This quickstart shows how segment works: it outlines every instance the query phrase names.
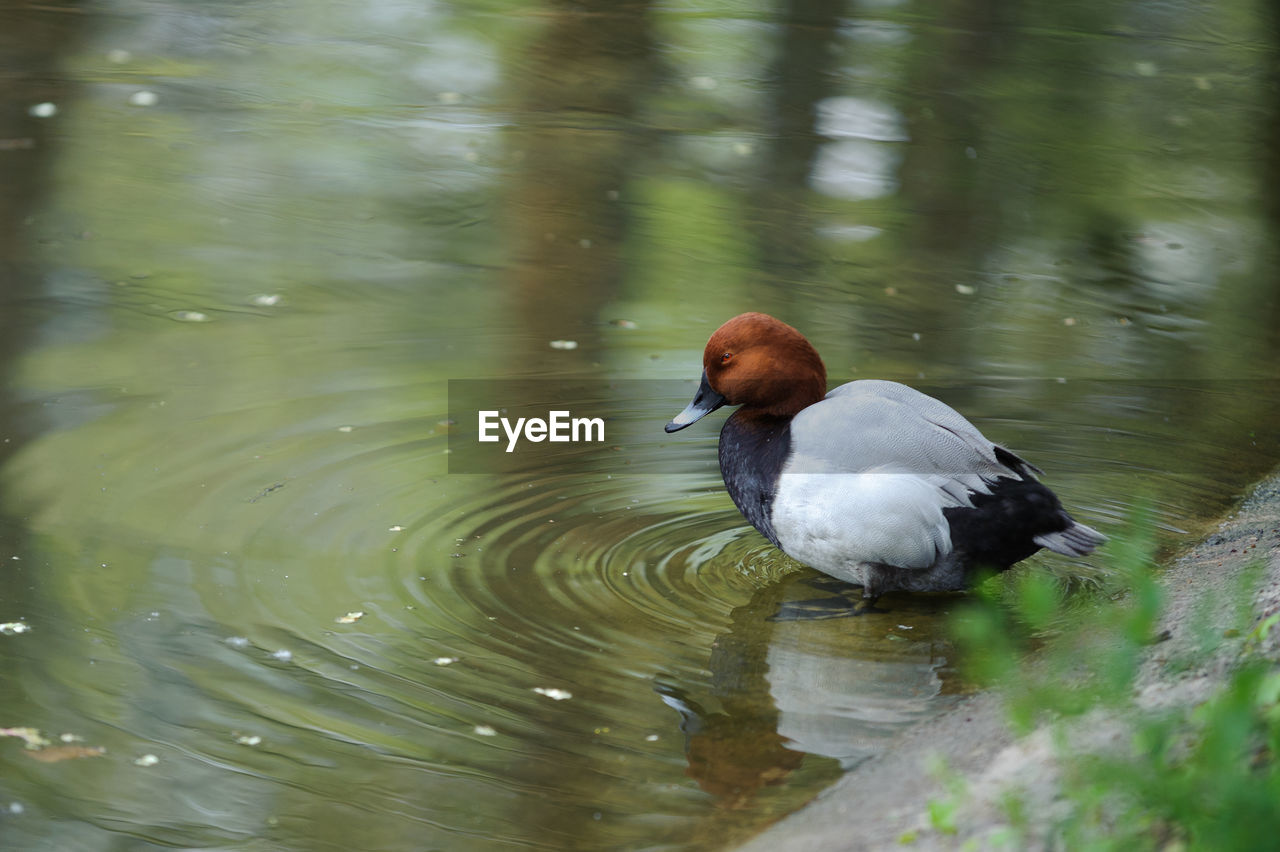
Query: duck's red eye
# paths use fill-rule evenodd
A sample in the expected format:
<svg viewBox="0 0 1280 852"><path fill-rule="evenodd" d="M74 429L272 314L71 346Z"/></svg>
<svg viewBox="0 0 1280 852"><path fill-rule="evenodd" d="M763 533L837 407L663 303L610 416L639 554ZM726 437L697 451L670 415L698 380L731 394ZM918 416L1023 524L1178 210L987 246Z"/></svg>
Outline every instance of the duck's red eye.
<svg viewBox="0 0 1280 852"><path fill-rule="evenodd" d="M721 356L721 363L725 363L731 360L732 356L732 353L726 352Z"/></svg>

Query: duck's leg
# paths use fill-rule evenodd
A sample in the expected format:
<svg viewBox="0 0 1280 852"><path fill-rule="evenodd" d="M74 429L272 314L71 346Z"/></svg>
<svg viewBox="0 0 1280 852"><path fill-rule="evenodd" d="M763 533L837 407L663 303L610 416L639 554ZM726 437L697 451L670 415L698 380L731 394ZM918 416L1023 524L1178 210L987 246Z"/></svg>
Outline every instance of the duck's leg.
<svg viewBox="0 0 1280 852"><path fill-rule="evenodd" d="M879 595L872 596L864 593L860 601L854 605L854 615L863 615L873 613L885 613L889 610L878 608L876 605L880 597Z"/></svg>

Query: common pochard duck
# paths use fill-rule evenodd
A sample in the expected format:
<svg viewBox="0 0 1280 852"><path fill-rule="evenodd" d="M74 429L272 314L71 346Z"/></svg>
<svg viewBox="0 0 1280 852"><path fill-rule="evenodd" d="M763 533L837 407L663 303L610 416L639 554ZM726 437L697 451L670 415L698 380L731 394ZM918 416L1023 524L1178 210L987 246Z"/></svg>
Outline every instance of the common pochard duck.
<svg viewBox="0 0 1280 852"><path fill-rule="evenodd" d="M729 494L745 518L781 551L821 572L863 587L863 597L874 599L890 591L943 591L965 589L978 569L1003 570L1043 548L1071 557L1087 555L1106 537L1070 517L1055 494L1036 479L1037 468L983 436L976 427L948 405L900 383L880 380L856 380L826 392L826 369L816 350L797 329L763 313L746 313L730 319L712 335L704 351L702 381L691 403L665 427L668 433L682 429L724 405L742 406L723 425L719 445L719 464Z"/></svg>

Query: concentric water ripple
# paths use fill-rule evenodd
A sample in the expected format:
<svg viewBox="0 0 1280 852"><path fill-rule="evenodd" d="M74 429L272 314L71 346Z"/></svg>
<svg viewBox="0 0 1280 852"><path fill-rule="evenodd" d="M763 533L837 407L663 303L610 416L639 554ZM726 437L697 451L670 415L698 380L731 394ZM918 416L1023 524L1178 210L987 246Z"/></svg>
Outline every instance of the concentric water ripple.
<svg viewBox="0 0 1280 852"><path fill-rule="evenodd" d="M192 422L190 410L126 396L111 400L110 414L70 432L51 434L15 460L7 474L25 481L35 531L80 524L86 542L75 595L49 596L47 623L79 624L82 631L57 634L58 662L30 678L24 693L35 707L78 707L75 717L113 720L83 734L123 762L152 753L160 760L128 790L94 785L91 765L72 808L85 816L118 807L141 813L158 802L173 818L163 826L127 826L136 836L174 845L241 844L303 821L320 822L333 850L413 844L448 849L532 848L723 847L806 800L837 774L884 748L895 731L946 706L957 687L940 625L954 597L896 599L886 614L830 619L843 591L777 552L734 511L714 468L714 433L664 443L651 409L621 408L618 426L654 441L630 448L643 469L691 470L677 475L612 473L569 460L532 475L446 474L449 423L443 414L422 414L437 388L415 385L369 389L340 384L328 394L201 401L204 440L166 448L164 437ZM1135 448L1153 441L1151 429L1114 424L1063 431L1032 422L988 418L995 432L1007 431L1087 519L1119 524L1139 499L1124 484L1161 468L1139 452L1113 451L1124 462L1094 470L1090 446L1113 441ZM1188 470L1183 494L1150 501L1166 527L1182 524L1188 491L1200 502L1222 499L1220 482ZM47 474L49 457L97 471L98 490L64 489ZM1201 443L1199 459L1223 464L1228 450Z"/></svg>

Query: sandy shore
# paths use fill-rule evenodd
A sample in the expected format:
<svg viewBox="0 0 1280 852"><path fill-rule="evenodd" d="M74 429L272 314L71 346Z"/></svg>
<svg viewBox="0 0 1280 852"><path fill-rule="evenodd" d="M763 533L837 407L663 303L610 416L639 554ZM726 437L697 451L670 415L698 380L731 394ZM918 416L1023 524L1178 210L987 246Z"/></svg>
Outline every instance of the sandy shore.
<svg viewBox="0 0 1280 852"><path fill-rule="evenodd" d="M1044 823L1055 811L1057 775L1047 729L1017 739L1007 727L999 698L987 692L972 696L947 713L904 732L894 746L841 779L802 810L782 820L740 848L740 852L801 852L807 850L911 849L930 850L985 847L984 840L1004 825L999 800L1003 790L1016 789ZM1257 486L1246 500L1221 523L1217 531L1177 559L1160 578L1167 597L1161 627L1171 638L1148 649L1138 682L1138 704L1149 707L1199 703L1224 682L1243 640L1229 640L1194 667L1171 674L1164 662L1191 650L1190 619L1202 600L1218 602L1211 614L1216 630L1239 624L1232 615L1228 592L1243 570L1256 559L1266 559L1265 573L1252 605L1255 621L1280 610L1280 476L1273 476ZM940 759L963 780L968 798L958 817L956 833L944 835L931 829L927 803L948 797L942 783L930 770ZM1084 748L1128 747L1124 727L1096 712L1072 734L1073 746ZM1280 658L1280 630L1273 630L1261 652Z"/></svg>

